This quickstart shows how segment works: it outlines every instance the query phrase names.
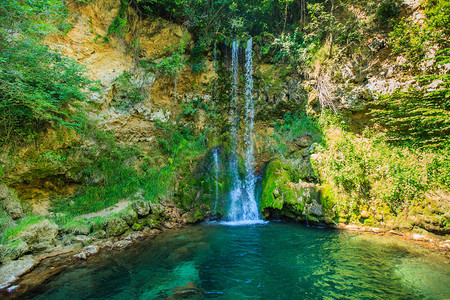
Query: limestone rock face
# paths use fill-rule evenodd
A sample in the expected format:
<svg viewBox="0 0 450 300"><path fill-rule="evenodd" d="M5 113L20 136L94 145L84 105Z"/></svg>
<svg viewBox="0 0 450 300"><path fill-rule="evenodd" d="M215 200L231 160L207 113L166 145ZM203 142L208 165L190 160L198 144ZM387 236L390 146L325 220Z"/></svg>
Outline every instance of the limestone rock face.
<svg viewBox="0 0 450 300"><path fill-rule="evenodd" d="M36 251L43 250L54 246L56 237L58 233L58 225L51 223L48 219L44 219L37 222L26 227L14 240L21 240L28 244L30 251Z"/></svg>
<svg viewBox="0 0 450 300"><path fill-rule="evenodd" d="M11 218L15 220L20 218L24 215L22 206L21 205L19 200L15 194L10 191L8 187L4 184L0 184L0 206L2 206L11 217Z"/></svg>
<svg viewBox="0 0 450 300"><path fill-rule="evenodd" d="M149 203L143 200L138 200L132 203L132 208L136 213L139 217L144 217L148 215L151 211L151 209Z"/></svg>
<svg viewBox="0 0 450 300"><path fill-rule="evenodd" d="M129 227L126 222L122 219L117 217L110 219L107 224L106 231L107 235L110 236L118 236L125 232Z"/></svg>

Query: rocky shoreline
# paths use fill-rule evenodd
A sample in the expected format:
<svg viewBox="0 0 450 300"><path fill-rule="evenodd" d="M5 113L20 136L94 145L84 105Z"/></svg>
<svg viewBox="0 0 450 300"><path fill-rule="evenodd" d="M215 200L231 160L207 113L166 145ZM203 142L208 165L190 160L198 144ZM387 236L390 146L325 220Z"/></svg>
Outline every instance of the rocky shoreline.
<svg viewBox="0 0 450 300"><path fill-rule="evenodd" d="M51 247L51 241L45 234L43 239L36 236L34 242L27 244L19 236L18 241L26 246L24 252L16 253L12 250L13 257L4 259L0 269L0 295L5 298L15 298L60 272L65 268L81 261L85 261L103 251L120 251L141 240L151 238L167 230L178 228L197 221L194 216L194 211L186 212L176 207L174 203L164 201L164 206L160 204L152 204L142 200L131 203L131 209L126 209L119 213L120 217L110 216L102 223L102 229L95 230L91 228L85 232L72 230L68 232L60 227L56 242ZM45 223L47 232L52 232L55 237L59 227L45 219L40 223ZM35 251L33 245L42 243L41 239L48 243L45 248ZM33 235L34 231L27 233ZM41 232L45 230L37 230Z"/></svg>
<svg viewBox="0 0 450 300"><path fill-rule="evenodd" d="M96 240L92 244L82 247L74 245L60 249L55 249L52 251L38 255L27 255L20 258L5 265L0 268L1 279L0 286L0 294L3 299L13 299L19 297L31 289L41 284L46 280L58 274L70 266L92 261L103 251L121 251L136 243L145 239L152 239L168 230L178 229L193 223L188 223L181 219L172 219L156 229L146 228L138 232L128 232L116 237L112 237L107 239ZM380 228L341 224L333 226L324 225L337 230L357 232L363 234L368 234L394 237L412 243L416 244L443 255L450 260L450 240L447 240L443 237L430 234L421 234L410 232L403 232L391 230L387 230Z"/></svg>

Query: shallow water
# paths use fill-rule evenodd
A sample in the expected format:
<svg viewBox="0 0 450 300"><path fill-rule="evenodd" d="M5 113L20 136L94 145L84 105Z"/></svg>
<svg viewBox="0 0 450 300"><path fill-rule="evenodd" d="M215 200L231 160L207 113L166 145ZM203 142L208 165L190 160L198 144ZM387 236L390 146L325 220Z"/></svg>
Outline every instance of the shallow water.
<svg viewBox="0 0 450 300"><path fill-rule="evenodd" d="M243 226L229 226L218 224L204 224L165 233L122 252L104 253L93 262L86 263L83 268L70 268L25 296L31 299L149 299L179 299L193 291L199 293L188 299L214 298L219 299L446 299L450 298L450 265L444 257L413 244L391 238L319 228L309 228L298 224L276 223L271 223ZM188 287L179 289L189 283Z"/></svg>

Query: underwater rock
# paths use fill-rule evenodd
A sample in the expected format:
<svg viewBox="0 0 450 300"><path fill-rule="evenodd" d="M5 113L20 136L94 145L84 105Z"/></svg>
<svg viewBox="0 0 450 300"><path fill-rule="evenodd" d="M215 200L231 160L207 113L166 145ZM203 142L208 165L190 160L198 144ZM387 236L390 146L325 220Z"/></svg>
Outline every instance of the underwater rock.
<svg viewBox="0 0 450 300"><path fill-rule="evenodd" d="M184 286L178 287L174 289L172 295L171 295L166 299L181 299L190 298L194 296L198 296L202 295L202 290L196 286L193 282L189 282Z"/></svg>
<svg viewBox="0 0 450 300"><path fill-rule="evenodd" d="M116 217L115 217L107 221L106 232L108 236L118 236L125 232L128 228L129 228L127 224L123 219Z"/></svg>

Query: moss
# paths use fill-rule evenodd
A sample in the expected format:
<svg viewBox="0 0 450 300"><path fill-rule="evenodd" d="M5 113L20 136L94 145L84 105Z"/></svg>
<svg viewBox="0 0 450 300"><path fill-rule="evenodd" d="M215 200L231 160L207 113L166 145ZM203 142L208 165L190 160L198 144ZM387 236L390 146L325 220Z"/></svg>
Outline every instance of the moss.
<svg viewBox="0 0 450 300"><path fill-rule="evenodd" d="M375 225L375 221L373 216L368 217L370 218L365 219L363 224L366 226L374 227Z"/></svg>
<svg viewBox="0 0 450 300"><path fill-rule="evenodd" d="M12 240L16 237L20 236L22 232L24 232L28 227L41 221L45 219L45 217L39 216L27 216L22 219L14 226L9 228L3 233L2 238L2 242L4 245L7 241Z"/></svg>
<svg viewBox="0 0 450 300"><path fill-rule="evenodd" d="M265 169L265 173L262 184L262 191L260 207L261 211L267 208L272 208L280 210L283 208L283 204L285 200L291 203L295 195L293 192L286 184L292 181L289 172L289 167L287 164L283 164L280 160L274 160L267 165Z"/></svg>

